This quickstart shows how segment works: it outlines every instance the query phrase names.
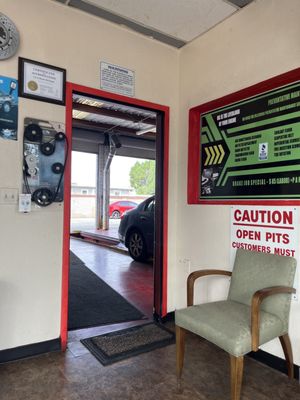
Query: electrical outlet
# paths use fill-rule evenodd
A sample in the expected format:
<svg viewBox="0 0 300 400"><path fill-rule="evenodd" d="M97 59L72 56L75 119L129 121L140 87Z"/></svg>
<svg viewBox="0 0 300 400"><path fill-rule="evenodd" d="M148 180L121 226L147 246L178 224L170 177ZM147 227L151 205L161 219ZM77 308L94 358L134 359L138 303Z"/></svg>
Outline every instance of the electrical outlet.
<svg viewBox="0 0 300 400"><path fill-rule="evenodd" d="M18 189L14 188L0 188L0 204L17 204L18 202Z"/></svg>
<svg viewBox="0 0 300 400"><path fill-rule="evenodd" d="M29 213L31 210L31 194L20 194L19 197L19 212L25 213Z"/></svg>

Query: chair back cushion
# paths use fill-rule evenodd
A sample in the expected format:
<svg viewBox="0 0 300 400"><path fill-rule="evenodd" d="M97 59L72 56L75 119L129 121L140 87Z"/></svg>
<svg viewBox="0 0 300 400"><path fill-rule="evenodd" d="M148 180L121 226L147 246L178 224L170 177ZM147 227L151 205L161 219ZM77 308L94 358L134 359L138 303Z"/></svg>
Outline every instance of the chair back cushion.
<svg viewBox="0 0 300 400"><path fill-rule="evenodd" d="M293 285L296 267L296 260L291 257L282 256L238 249L236 255L229 292L228 299L251 306L252 297L255 292L266 287L279 286L287 286L292 287ZM264 300L261 305L261 309L277 316L281 319L287 332L288 328L289 314L291 298L291 294L277 294L269 297Z"/></svg>

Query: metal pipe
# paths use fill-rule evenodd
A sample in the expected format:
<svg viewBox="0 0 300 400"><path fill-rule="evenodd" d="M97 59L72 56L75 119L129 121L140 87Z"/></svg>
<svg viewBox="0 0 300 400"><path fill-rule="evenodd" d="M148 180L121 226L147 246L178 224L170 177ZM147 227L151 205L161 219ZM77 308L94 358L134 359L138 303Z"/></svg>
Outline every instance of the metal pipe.
<svg viewBox="0 0 300 400"><path fill-rule="evenodd" d="M105 164L103 174L103 201L102 206L103 204L102 217L102 229L107 230L109 229L109 202L110 180L110 166L114 156L116 153L116 148L115 144L111 141L110 142L110 147L108 155Z"/></svg>
<svg viewBox="0 0 300 400"><path fill-rule="evenodd" d="M104 145L100 144L99 143L98 150L98 157L97 170L96 203L96 229L102 229L102 223L103 219L102 215L103 209L103 177L104 161L105 153L104 149Z"/></svg>

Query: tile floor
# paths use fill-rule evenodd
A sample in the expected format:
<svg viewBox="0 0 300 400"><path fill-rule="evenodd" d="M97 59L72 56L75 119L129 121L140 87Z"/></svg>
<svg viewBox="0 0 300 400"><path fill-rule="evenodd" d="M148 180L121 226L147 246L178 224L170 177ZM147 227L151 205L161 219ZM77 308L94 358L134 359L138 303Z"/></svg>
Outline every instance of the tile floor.
<svg viewBox="0 0 300 400"><path fill-rule="evenodd" d="M184 382L184 390L182 394L178 394L176 390L175 363L175 344L119 362L110 366L104 367L89 353L85 352L75 355L69 349L64 353L53 353L15 362L0 365L0 400L9 400L128 400L230 400L229 381L229 360L227 354L204 340L189 334L187 340L185 364L183 376ZM284 375L250 358L246 358L241 400L295 400L300 399L300 386L296 380L291 381Z"/></svg>
<svg viewBox="0 0 300 400"><path fill-rule="evenodd" d="M184 382L184 391L179 395L176 390L175 361L175 344L122 361L107 367L102 366L79 341L82 338L135 325L135 321L124 324L116 324L70 332L68 348L65 353L56 352L0 365L0 400L145 400L230 400L229 377L229 358L227 354L201 338L188 334L187 340L185 364L183 376ZM107 249L103 252L96 246L73 240L71 248L94 272L99 273L102 278L135 305L150 316L152 308L151 281L152 269L151 265L135 265L129 260L122 262L118 255ZM284 375L250 358L245 359L244 381L241 400L300 400L300 385L295 379L291 381ZM150 295L137 299L133 288L146 285L143 290ZM134 281L134 270L141 268L144 279ZM116 272L116 264L120 271ZM117 263L112 262L117 259ZM173 328L172 324L168 327Z"/></svg>

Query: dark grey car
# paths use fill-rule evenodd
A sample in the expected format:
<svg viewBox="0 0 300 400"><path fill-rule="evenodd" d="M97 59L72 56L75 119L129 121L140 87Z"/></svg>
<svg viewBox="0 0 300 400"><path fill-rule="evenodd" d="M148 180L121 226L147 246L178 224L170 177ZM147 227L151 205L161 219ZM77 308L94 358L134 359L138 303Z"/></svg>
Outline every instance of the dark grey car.
<svg viewBox="0 0 300 400"><path fill-rule="evenodd" d="M127 247L130 255L135 261L144 261L153 255L154 239L154 216L155 198L152 196L141 203L134 209L125 213L121 220L118 233L120 241Z"/></svg>

